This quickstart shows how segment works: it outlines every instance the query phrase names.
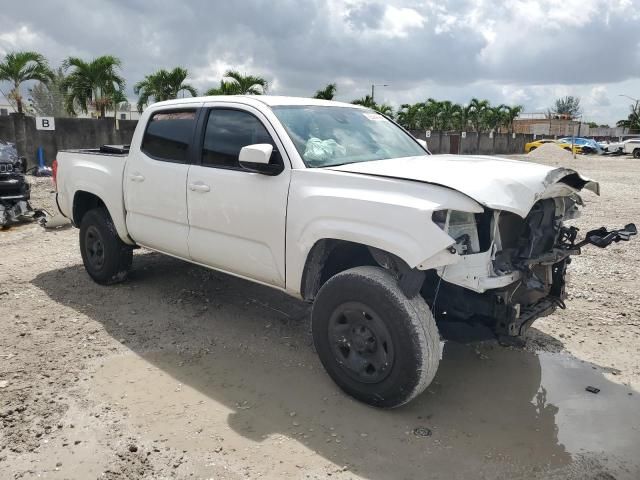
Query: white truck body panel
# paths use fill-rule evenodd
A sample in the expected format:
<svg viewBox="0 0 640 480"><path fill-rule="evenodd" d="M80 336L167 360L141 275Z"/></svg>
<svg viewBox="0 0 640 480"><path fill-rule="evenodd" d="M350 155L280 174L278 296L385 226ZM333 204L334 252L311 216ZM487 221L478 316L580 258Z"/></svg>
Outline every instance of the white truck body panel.
<svg viewBox="0 0 640 480"><path fill-rule="evenodd" d="M446 186L463 193L492 209L508 211L524 218L536 202L541 199L548 188L567 175L576 174L573 170L514 160L503 159L487 156L433 155L428 157L414 157L355 163L330 168L341 171L412 180ZM586 183L585 187L598 193L598 185L583 178ZM565 194L571 193L571 188L567 187Z"/></svg>
<svg viewBox="0 0 640 480"><path fill-rule="evenodd" d="M487 278L494 275L489 267L490 255L468 259L460 265L461 257L449 248L456 242L430 219L435 210L447 210L480 213L487 207L525 216L537 200L554 195L570 195L578 190L558 181L576 173L571 170L489 157L425 156L363 162L325 168L307 168L286 130L271 109L272 105L316 105L343 108L360 108L353 105L320 100L262 96L234 96L176 100L154 104L145 111L133 136L129 156L63 152L59 153L58 199L62 213L72 219L74 197L79 190L99 196L106 205L122 240L129 244L137 244L193 262L285 290L300 297L302 278L309 253L318 240L333 239L358 243L386 251L402 259L410 268L429 269L458 264L446 277L453 282L464 277L464 264L473 263L472 276L485 271ZM143 153L140 147L148 120L155 111L187 107L201 108L220 107L249 111L263 123L283 157L285 169L276 176L190 164L158 161ZM479 290L504 283L507 279L493 280L474 278L473 282L460 280L461 284ZM585 187L597 192L597 184L581 178Z"/></svg>
<svg viewBox="0 0 640 480"><path fill-rule="evenodd" d="M69 151L59 153L58 162L62 161L66 168L60 169L57 179L57 200L61 213L68 218L73 218L73 202L77 192L87 192L100 197L107 207L120 237L125 243L133 245L133 241L129 236L125 218L126 214L123 195L123 178L126 161L126 157L122 155L98 155L98 154Z"/></svg>

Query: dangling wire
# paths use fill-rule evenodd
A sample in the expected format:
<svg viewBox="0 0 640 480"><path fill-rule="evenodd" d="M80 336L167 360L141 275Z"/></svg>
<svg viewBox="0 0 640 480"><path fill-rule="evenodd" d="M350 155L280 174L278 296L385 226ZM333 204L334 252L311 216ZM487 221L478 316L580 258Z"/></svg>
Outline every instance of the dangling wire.
<svg viewBox="0 0 640 480"><path fill-rule="evenodd" d="M435 320L435 309L438 295L443 276L444 276L446 270L446 266L447 265L443 266L442 274L438 276L438 281L435 292L434 293L434 297L431 309L432 316L433 316Z"/></svg>

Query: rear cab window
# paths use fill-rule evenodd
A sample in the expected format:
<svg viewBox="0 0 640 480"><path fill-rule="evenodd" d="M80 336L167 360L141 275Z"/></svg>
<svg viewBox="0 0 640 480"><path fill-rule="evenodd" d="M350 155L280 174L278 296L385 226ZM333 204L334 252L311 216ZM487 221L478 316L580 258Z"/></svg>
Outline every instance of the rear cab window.
<svg viewBox="0 0 640 480"><path fill-rule="evenodd" d="M189 163L189 149L192 142L196 123L196 109L180 109L178 110L164 110L153 113L149 119L141 145L141 151L156 160L183 163Z"/></svg>

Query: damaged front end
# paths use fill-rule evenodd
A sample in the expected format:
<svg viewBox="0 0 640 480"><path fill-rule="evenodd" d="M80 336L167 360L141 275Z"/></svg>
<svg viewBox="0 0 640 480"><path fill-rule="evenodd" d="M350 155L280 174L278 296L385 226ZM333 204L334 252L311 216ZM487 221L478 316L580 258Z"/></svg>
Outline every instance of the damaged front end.
<svg viewBox="0 0 640 480"><path fill-rule="evenodd" d="M33 213L33 211L29 203L30 195L30 187L23 173L11 162L0 163L0 227L19 221Z"/></svg>
<svg viewBox="0 0 640 480"><path fill-rule="evenodd" d="M564 222L577 217L582 201L576 193L538 200L525 218L508 211L487 209L481 214L446 211L438 211L433 214L433 220L456 241L450 250L457 257L455 262L430 271L422 290L423 295L434 311L437 320L480 321L492 329L498 336L521 337L535 319L551 314L558 308L565 308L566 293L565 289L567 269L573 255L580 254L581 247L590 244L603 248L614 242L625 241L637 233L635 225L630 224L620 230L608 231L604 227L588 232L583 241L578 241L578 228L565 226Z"/></svg>

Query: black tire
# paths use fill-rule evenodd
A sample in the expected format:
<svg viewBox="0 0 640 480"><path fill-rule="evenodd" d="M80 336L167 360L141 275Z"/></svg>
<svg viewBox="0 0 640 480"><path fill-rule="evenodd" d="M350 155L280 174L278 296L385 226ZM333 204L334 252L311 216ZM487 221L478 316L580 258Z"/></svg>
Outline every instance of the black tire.
<svg viewBox="0 0 640 480"><path fill-rule="evenodd" d="M529 150L529 153L535 150L536 150L537 147L536 146L532 146Z"/></svg>
<svg viewBox="0 0 640 480"><path fill-rule="evenodd" d="M639 159L640 157L640 148L638 148L633 150L633 154L632 152L634 158Z"/></svg>
<svg viewBox="0 0 640 480"><path fill-rule="evenodd" d="M114 284L125 280L132 264L133 251L132 247L124 243L119 237L109 213L103 208L95 208L86 213L82 218L80 225L80 249L84 265L87 272L95 282L104 285Z"/></svg>
<svg viewBox="0 0 640 480"><path fill-rule="evenodd" d="M312 314L312 331L315 346L322 364L335 383L348 394L361 401L377 407L391 408L400 406L408 402L424 391L434 378L440 360L440 348L438 331L428 306L419 294L409 300L399 288L397 280L387 271L378 267L365 266L350 269L340 273L329 279L321 288L314 303Z"/></svg>

